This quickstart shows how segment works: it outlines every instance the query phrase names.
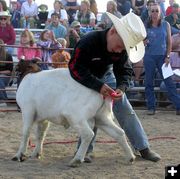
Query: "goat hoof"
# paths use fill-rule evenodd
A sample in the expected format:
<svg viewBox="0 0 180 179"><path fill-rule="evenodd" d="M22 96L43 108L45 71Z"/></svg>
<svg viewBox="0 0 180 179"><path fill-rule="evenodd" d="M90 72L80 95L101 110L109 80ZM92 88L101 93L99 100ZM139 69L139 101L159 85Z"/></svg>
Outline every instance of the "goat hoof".
<svg viewBox="0 0 180 179"><path fill-rule="evenodd" d="M12 161L17 161L22 162L26 160L27 158L27 156L23 154L22 153L20 157L18 157L16 156L12 158Z"/></svg>
<svg viewBox="0 0 180 179"><path fill-rule="evenodd" d="M135 160L135 158L137 157L133 156L128 160L129 161L127 162L132 164Z"/></svg>
<svg viewBox="0 0 180 179"><path fill-rule="evenodd" d="M82 163L80 160L72 160L69 164L68 166L70 167L77 168L75 167L80 167Z"/></svg>
<svg viewBox="0 0 180 179"><path fill-rule="evenodd" d="M10 160L14 161L18 161L18 157L14 157Z"/></svg>

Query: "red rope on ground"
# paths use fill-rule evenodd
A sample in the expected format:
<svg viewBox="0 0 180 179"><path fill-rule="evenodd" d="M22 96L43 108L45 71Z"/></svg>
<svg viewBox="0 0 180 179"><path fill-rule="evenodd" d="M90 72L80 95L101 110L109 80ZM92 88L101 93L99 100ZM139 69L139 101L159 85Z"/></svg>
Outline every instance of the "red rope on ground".
<svg viewBox="0 0 180 179"><path fill-rule="evenodd" d="M68 140L66 141L56 141L48 142L44 142L43 145L56 144L70 144L78 142L78 140ZM160 137L155 137L149 138L149 141L156 140L160 140L160 139L164 140L168 139L171 140L175 140L176 138L177 137L167 136L158 136ZM96 140L96 143L101 143L106 144L104 143L109 144L113 144L117 143L117 141L109 140ZM32 144L31 139L29 139L29 147L33 148L34 146L35 148L35 144Z"/></svg>

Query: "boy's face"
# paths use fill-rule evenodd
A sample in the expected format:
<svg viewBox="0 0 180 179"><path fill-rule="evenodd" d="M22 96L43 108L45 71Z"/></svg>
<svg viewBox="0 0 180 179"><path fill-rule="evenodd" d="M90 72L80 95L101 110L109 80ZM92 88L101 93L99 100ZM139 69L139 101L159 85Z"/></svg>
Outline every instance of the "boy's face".
<svg viewBox="0 0 180 179"><path fill-rule="evenodd" d="M125 51L125 47L122 39L118 34L114 27L113 27L108 31L107 36L107 48L108 52L117 53L121 53L124 49Z"/></svg>

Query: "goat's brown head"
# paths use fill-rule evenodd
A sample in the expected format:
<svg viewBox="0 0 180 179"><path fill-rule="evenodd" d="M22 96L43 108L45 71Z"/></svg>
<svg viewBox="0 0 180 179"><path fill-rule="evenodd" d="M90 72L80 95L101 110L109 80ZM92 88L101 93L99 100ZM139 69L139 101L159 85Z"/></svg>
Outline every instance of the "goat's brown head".
<svg viewBox="0 0 180 179"><path fill-rule="evenodd" d="M25 74L30 73L35 73L41 71L41 69L39 65L40 65L41 60L37 58L33 58L32 60L25 60L21 59L17 65L16 67L16 71L22 74L27 73Z"/></svg>
<svg viewBox="0 0 180 179"><path fill-rule="evenodd" d="M35 73L41 71L40 64L41 60L38 58L34 58L31 60L24 60L22 58L16 66L16 67L15 71L18 73L19 73L21 79L26 75L29 73Z"/></svg>

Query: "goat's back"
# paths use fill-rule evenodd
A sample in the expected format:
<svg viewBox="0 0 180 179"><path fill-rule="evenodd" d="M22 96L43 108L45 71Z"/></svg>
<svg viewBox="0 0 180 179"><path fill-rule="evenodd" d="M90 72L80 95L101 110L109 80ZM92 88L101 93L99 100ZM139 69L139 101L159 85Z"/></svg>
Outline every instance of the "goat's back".
<svg viewBox="0 0 180 179"><path fill-rule="evenodd" d="M72 114L75 115L78 113L82 113L82 116L84 111L88 112L94 116L103 103L103 99L101 95L97 92L86 87L77 82L71 77L68 69L57 69L53 70L49 70L31 74L26 75L22 81L17 91L16 99L18 104L21 108L22 112L24 111L31 110L35 111L40 118L48 118L57 117L57 115L68 115Z"/></svg>

